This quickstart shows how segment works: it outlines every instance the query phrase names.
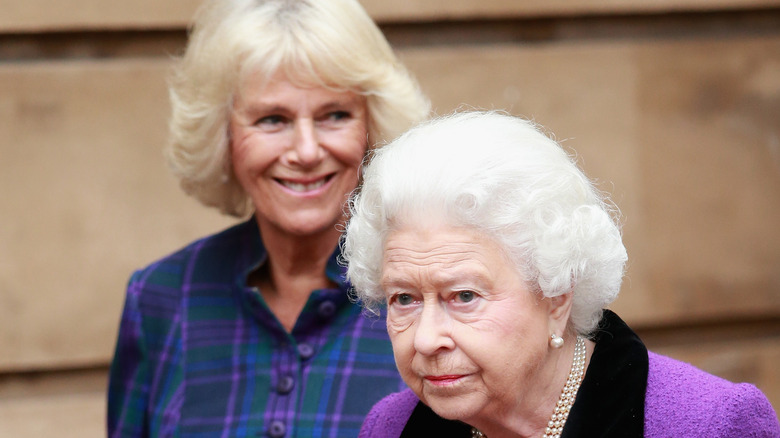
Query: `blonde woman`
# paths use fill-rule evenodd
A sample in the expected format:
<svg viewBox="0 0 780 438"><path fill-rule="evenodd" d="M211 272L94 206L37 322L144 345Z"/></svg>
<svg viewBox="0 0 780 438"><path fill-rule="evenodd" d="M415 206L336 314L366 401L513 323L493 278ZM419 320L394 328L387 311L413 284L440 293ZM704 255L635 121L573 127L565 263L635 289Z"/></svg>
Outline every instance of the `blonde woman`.
<svg viewBox="0 0 780 438"><path fill-rule="evenodd" d="M133 274L130 280L111 372L108 399L108 436L251 437L356 436L365 414L375 401L402 387L386 332L349 300L343 269L337 262L340 225L346 220L344 202L358 184L360 164L370 148L391 139L428 115L429 105L415 81L397 59L382 34L356 0L208 0L196 15L185 54L177 62L170 92L173 110L168 160L183 189L205 205L247 220L216 235L205 237Z"/></svg>

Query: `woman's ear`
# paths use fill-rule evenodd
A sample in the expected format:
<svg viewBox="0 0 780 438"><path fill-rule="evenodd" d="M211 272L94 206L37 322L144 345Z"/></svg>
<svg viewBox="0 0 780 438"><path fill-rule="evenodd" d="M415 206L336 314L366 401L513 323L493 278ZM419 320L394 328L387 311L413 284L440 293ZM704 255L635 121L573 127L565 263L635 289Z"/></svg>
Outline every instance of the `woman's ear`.
<svg viewBox="0 0 780 438"><path fill-rule="evenodd" d="M549 316L550 320L550 327L553 332L562 335L566 329L571 311L573 296L572 291L564 294L550 298L550 312Z"/></svg>

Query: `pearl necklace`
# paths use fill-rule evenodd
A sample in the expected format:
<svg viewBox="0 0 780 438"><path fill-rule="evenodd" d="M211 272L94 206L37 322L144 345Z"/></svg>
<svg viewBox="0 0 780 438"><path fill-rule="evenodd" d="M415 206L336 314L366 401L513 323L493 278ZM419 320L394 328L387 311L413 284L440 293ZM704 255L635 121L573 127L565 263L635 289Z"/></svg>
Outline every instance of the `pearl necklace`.
<svg viewBox="0 0 780 438"><path fill-rule="evenodd" d="M569 376L554 410L545 432L542 438L560 438L565 422L574 403L579 388L584 376L585 371L586 351L586 344L583 338L578 336L576 342L572 366ZM485 434L472 426L471 433L471 438L487 438Z"/></svg>

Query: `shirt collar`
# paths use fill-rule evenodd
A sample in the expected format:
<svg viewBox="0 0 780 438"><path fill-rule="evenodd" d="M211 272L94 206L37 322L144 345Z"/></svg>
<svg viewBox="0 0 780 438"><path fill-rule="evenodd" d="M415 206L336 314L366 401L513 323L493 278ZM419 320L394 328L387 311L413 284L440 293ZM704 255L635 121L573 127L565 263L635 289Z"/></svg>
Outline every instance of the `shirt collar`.
<svg viewBox="0 0 780 438"><path fill-rule="evenodd" d="M257 225L256 218L253 216L240 225L244 236L244 240L249 243L243 247L242 254L239 255L239 269L237 281L240 285L244 285L249 274L256 270L266 262L267 258L267 252L265 248ZM326 276L337 285L338 289L345 291L349 290L351 286L346 279L346 268L340 261L341 254L339 245L331 255L326 266Z"/></svg>

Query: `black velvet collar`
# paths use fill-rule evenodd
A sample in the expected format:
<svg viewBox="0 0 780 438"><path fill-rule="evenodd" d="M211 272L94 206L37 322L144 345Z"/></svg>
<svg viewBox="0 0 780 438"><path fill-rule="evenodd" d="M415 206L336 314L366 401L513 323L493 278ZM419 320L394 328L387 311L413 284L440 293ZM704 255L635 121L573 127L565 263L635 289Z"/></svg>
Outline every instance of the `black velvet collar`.
<svg viewBox="0 0 780 438"><path fill-rule="evenodd" d="M642 437L644 425L644 408L648 369L647 349L636 334L613 312L606 310L594 336L596 346L585 376L563 431L562 438L599 437ZM438 436L470 438L470 426L458 421L443 419L419 401L402 433L400 438L417 438Z"/></svg>
<svg viewBox="0 0 780 438"><path fill-rule="evenodd" d="M594 335L596 347L574 404L565 425L561 438L588 437L642 437L644 430L644 409L648 370L648 358L647 349L636 334L613 312L606 310Z"/></svg>

